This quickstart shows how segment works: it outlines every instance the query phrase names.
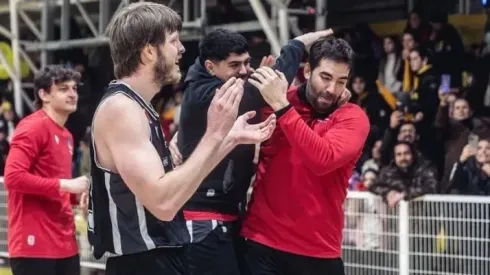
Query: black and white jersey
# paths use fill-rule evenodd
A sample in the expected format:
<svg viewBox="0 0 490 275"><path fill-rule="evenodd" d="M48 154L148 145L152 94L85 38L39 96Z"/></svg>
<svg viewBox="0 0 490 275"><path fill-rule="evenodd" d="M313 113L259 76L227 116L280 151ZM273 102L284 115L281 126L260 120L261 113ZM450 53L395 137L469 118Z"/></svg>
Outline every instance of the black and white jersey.
<svg viewBox="0 0 490 275"><path fill-rule="evenodd" d="M178 247L188 243L190 239L182 211L177 214L173 221L167 222L159 220L146 209L130 190L119 174L113 172L101 166L97 159L92 125L91 161L92 165L88 217L88 228L89 240L94 250L94 256L98 259L103 256L106 252L117 255L124 255L142 252L162 247ZM138 103L146 112L151 133L150 140L161 158L165 171L170 172L173 168L171 157L160 123L159 117L155 110L138 94L126 84L121 82L111 82L99 105L109 98L117 94L123 94Z"/></svg>

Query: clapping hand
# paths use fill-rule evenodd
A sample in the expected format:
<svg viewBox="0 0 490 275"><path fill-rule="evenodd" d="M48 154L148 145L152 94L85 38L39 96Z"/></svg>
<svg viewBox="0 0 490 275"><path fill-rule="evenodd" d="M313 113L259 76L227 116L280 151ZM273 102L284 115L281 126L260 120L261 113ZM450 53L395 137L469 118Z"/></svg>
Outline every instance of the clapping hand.
<svg viewBox="0 0 490 275"><path fill-rule="evenodd" d="M219 139L224 139L228 134L234 124L238 114L238 109L243 93L243 80L232 77L219 89L218 88L208 110L207 128L207 132L215 136Z"/></svg>
<svg viewBox="0 0 490 275"><path fill-rule="evenodd" d="M249 124L247 121L254 117L257 113L254 111L250 111L238 117L229 133L229 138L231 138L238 144L255 144L260 143L270 138L275 128L276 124L276 118L274 114L270 115L264 122L257 124Z"/></svg>

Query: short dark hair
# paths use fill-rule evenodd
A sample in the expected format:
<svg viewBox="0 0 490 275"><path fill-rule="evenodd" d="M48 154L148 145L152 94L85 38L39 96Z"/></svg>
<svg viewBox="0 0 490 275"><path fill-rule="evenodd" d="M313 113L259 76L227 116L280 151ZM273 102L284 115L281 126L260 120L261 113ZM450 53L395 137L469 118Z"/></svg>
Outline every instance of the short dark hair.
<svg viewBox="0 0 490 275"><path fill-rule="evenodd" d="M430 63L432 58L432 54L430 50L426 47L418 46L411 50L410 53L413 52L417 52L422 60L427 59L428 63Z"/></svg>
<svg viewBox="0 0 490 275"><path fill-rule="evenodd" d="M202 64L207 60L220 61L225 60L231 54L242 54L248 52L248 43L245 37L239 33L223 29L216 29L207 34L202 40L199 44L199 57Z"/></svg>
<svg viewBox="0 0 490 275"><path fill-rule="evenodd" d="M37 107L40 108L42 105L42 101L40 100L38 92L42 89L48 93L50 93L50 88L54 85L69 81L74 81L78 84L80 84L81 74L75 70L66 67L62 65L49 65L39 70L35 75L34 81L35 95L35 102Z"/></svg>
<svg viewBox="0 0 490 275"><path fill-rule="evenodd" d="M140 55L143 48L148 44L154 46L158 46L164 44L166 40L166 34L182 30L182 22L180 16L172 9L162 4L147 2L139 2L131 4L124 8L114 16L111 22L109 30L109 44L114 65L114 73L117 78L127 77L133 74L136 70L140 63Z"/></svg>
<svg viewBox="0 0 490 275"><path fill-rule="evenodd" d="M400 145L406 145L409 149L412 154L413 155L417 155L415 154L416 152L414 146L414 145L406 141L397 141L394 146L393 149L393 153L395 149L395 148Z"/></svg>
<svg viewBox="0 0 490 275"><path fill-rule="evenodd" d="M352 67L354 60L355 53L349 43L343 39L330 36L329 37L323 38L316 41L311 45L308 61L312 70L316 68L319 64L322 59L326 59L341 63L345 63Z"/></svg>

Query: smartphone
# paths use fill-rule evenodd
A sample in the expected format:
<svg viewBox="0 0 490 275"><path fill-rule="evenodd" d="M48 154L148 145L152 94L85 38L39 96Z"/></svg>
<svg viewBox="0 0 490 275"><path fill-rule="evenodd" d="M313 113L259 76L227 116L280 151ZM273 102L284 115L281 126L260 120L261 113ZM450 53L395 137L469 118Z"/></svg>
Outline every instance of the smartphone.
<svg viewBox="0 0 490 275"><path fill-rule="evenodd" d="M442 74L441 77L441 90L445 93L449 92L451 87L451 75L447 74Z"/></svg>
<svg viewBox="0 0 490 275"><path fill-rule="evenodd" d="M471 133L468 138L468 144L475 148L479 147L478 146L479 138L477 135Z"/></svg>

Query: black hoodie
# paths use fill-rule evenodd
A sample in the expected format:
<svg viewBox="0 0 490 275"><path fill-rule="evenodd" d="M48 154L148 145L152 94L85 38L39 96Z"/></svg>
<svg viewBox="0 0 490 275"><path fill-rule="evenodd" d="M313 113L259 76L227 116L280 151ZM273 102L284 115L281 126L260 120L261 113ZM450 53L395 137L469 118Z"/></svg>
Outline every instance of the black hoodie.
<svg viewBox="0 0 490 275"><path fill-rule="evenodd" d="M201 184L196 192L184 207L185 210L202 211L211 211L226 214L239 214L239 203L245 200L247 191L252 177L255 172L253 161L255 149L253 145L240 145L235 148L208 176ZM205 69L198 58L189 69L184 84L184 93L181 108L180 121L177 145L185 161L194 150L202 137L205 133L207 125L207 111L217 88L221 87L224 82L216 77L210 75ZM274 68L284 73L289 83L294 79L300 64L305 48L303 43L297 40L291 40L282 48L280 57L276 61ZM247 82L244 87L244 94L239 109L239 116L254 109L259 115L259 109L266 104L257 89ZM250 123L260 122L258 114Z"/></svg>

